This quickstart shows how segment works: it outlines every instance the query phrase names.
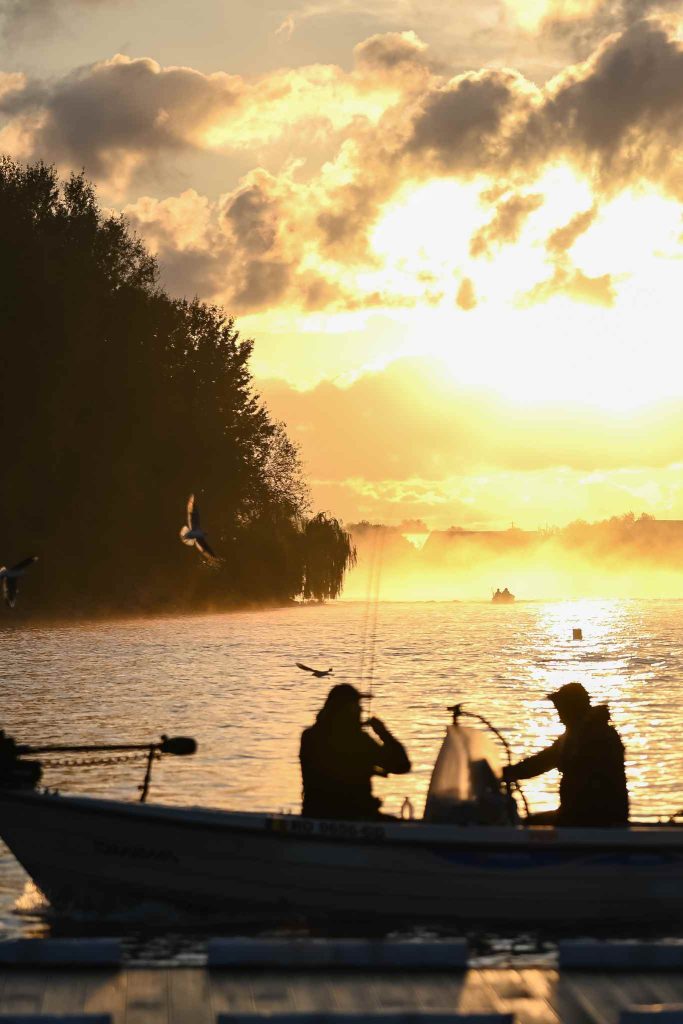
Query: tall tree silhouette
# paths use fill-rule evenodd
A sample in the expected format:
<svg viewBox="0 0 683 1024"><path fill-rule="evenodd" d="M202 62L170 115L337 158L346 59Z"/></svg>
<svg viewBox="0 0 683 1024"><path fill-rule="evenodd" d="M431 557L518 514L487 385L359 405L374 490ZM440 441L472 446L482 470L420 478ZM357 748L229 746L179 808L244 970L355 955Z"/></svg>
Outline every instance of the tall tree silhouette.
<svg viewBox="0 0 683 1024"><path fill-rule="evenodd" d="M342 529L340 522L324 513L319 513L307 522L304 529L304 573L303 596L308 599L321 600L337 597L341 591L345 572L356 563L356 551L349 534Z"/></svg>
<svg viewBox="0 0 683 1024"><path fill-rule="evenodd" d="M41 164L24 167L6 158L0 161L0 366L5 429L0 434L3 495L0 504L1 557L12 562L28 550L41 554L31 581L31 607L54 612L224 605L230 601L282 599L300 594L304 587L304 544L308 496L297 452L282 424L273 420L255 391L249 367L253 342L241 339L233 321L219 308L197 300L173 300L160 287L156 262L120 216L103 215L83 174L61 183L54 168ZM200 564L177 540L188 493L196 493L214 544L225 560L219 571ZM330 534L329 559L338 562L337 540Z"/></svg>

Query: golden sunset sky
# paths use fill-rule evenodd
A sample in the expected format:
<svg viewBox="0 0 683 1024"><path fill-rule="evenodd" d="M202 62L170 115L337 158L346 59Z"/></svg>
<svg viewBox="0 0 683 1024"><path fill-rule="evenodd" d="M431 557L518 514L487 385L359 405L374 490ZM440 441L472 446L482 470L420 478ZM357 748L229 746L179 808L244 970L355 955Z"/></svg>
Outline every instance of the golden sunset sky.
<svg viewBox="0 0 683 1024"><path fill-rule="evenodd" d="M301 446L315 505L351 521L363 518L394 524L419 517L430 527L527 528L643 510L662 518L683 518L683 147L683 21L680 4L630 0L290 0L1 0L0 150L22 160L54 161L63 172L85 168L105 206L122 210L159 258L163 285L171 292L221 303L256 343L252 366L259 391Z"/></svg>

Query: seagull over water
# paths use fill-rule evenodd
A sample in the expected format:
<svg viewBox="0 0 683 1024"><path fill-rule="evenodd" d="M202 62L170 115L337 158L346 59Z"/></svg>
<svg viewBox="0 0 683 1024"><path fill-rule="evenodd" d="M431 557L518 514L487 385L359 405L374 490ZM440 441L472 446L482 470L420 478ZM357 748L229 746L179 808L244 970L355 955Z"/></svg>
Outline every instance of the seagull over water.
<svg viewBox="0 0 683 1024"><path fill-rule="evenodd" d="M18 591L18 580L35 561L37 561L37 556L30 556L8 568L4 566L0 567L0 579L2 583L2 591L4 599L8 607L14 608L16 604L16 599Z"/></svg>
<svg viewBox="0 0 683 1024"><path fill-rule="evenodd" d="M296 665L299 669L312 673L316 678L323 678L334 672L332 667L326 670L320 670L312 668L302 663L297 662Z"/></svg>
<svg viewBox="0 0 683 1024"><path fill-rule="evenodd" d="M211 548L205 534L200 525L199 511L194 494L190 494L187 504L187 525L183 526L180 532L180 537L184 544L191 546L195 546L205 559L214 565L218 565L221 561Z"/></svg>

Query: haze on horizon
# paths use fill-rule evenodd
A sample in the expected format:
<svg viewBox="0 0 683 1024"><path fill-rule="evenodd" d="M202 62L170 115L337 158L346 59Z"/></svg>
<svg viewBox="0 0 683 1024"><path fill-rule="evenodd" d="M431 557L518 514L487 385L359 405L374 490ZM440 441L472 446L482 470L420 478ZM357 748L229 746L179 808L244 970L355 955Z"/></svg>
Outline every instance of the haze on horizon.
<svg viewBox="0 0 683 1024"><path fill-rule="evenodd" d="M432 530L458 523L474 529L525 528L604 518L633 508L666 519L683 519L683 349L677 337L683 254L683 166L677 149L683 125L683 19L672 2L613 0L487 0L478 3L294 0L290 3L207 0L191 9L177 0L0 0L0 150L20 160L54 161L62 173L84 168L105 204L124 213L160 260L162 284L172 292L221 303L256 342L252 364L262 396L301 447L315 504L348 521L423 519Z"/></svg>
<svg viewBox="0 0 683 1024"><path fill-rule="evenodd" d="M361 602L370 610L380 601L469 601L490 603L494 590L507 587L519 602L631 599L681 600L680 568L683 563L683 520L657 520L650 516L628 513L594 523L578 521L565 527L526 531L513 526L497 531L470 531L460 527L428 532L425 524L419 520L407 521L395 527L366 523L351 524L350 531L357 553L356 566L351 569L341 598Z"/></svg>

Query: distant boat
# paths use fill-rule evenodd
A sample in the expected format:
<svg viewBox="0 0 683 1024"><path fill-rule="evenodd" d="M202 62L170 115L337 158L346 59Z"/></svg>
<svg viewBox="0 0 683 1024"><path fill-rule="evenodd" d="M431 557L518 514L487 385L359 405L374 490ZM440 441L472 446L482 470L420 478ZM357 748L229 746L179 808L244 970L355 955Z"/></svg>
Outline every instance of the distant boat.
<svg viewBox="0 0 683 1024"><path fill-rule="evenodd" d="M511 593L507 587L503 590L497 589L492 596L492 602L499 604L507 604L515 602L515 595Z"/></svg>

